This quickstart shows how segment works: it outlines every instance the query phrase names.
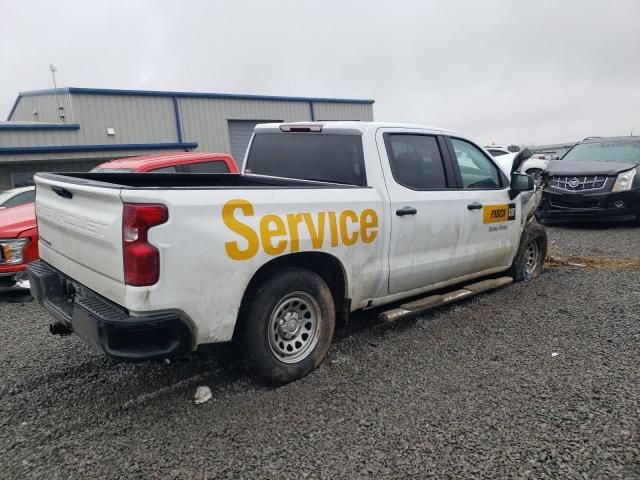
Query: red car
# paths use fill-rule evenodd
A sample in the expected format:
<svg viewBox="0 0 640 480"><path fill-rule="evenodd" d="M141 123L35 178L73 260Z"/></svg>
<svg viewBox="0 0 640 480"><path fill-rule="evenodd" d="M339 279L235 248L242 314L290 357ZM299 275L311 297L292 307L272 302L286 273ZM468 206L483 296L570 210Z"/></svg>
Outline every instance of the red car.
<svg viewBox="0 0 640 480"><path fill-rule="evenodd" d="M0 287L10 287L17 286L29 288L24 273L24 269L27 264L39 258L38 251L38 235L34 202L23 205L4 209L0 211ZM231 155L220 153L192 152L180 152L178 153L155 154L114 160L102 164L92 170L92 172L102 172L125 173L129 172L148 173L239 173L239 169Z"/></svg>
<svg viewBox="0 0 640 480"><path fill-rule="evenodd" d="M27 286L24 271L25 265L38 258L38 236L35 215L35 207L33 202L18 206L4 209L0 213L0 287Z"/></svg>

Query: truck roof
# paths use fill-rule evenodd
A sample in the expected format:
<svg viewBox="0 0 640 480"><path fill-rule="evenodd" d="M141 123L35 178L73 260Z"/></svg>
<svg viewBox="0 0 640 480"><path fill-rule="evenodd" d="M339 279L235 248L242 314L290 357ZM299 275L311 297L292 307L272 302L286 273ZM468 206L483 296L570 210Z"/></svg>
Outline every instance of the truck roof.
<svg viewBox="0 0 640 480"><path fill-rule="evenodd" d="M122 158L109 161L99 165L99 168L147 170L152 167L159 167L182 164L197 163L215 159L219 159L226 162L229 166L236 165L232 156L226 153L204 152L172 152L170 153L151 154L142 156ZM233 171L230 167L230 171Z"/></svg>
<svg viewBox="0 0 640 480"><path fill-rule="evenodd" d="M280 126L289 126L301 128L306 126L311 127L321 127L323 131L346 131L350 130L354 133L364 134L368 129L391 128L418 129L447 134L466 138L467 136L453 130L430 126L406 123L380 122L352 121L319 121L315 122L294 122L258 124L255 128L255 132L280 131Z"/></svg>

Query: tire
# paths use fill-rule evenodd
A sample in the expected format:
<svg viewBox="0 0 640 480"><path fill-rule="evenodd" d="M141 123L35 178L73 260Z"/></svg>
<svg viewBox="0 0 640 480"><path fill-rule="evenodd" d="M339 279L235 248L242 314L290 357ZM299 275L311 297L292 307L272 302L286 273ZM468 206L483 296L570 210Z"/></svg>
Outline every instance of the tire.
<svg viewBox="0 0 640 480"><path fill-rule="evenodd" d="M509 270L508 274L514 278L514 281L520 281L539 277L542 273L547 253L547 237L546 232L543 226L537 223L531 222L527 222L524 227L517 253Z"/></svg>
<svg viewBox="0 0 640 480"><path fill-rule="evenodd" d="M250 302L241 314L237 343L249 372L261 380L271 385L278 386L300 379L319 366L325 357L331 343L335 326L335 306L331 292L325 281L318 275L307 269L291 267L279 271L248 292Z"/></svg>
<svg viewBox="0 0 640 480"><path fill-rule="evenodd" d="M543 170L538 168L529 168L525 173L533 177L536 188L537 187L541 184L542 180L542 174Z"/></svg>

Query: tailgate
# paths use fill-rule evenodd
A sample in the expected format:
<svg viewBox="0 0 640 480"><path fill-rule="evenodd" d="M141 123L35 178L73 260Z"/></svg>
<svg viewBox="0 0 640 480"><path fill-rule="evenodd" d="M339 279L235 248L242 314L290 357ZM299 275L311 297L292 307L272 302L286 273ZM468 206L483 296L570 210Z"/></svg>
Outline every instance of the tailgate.
<svg viewBox="0 0 640 480"><path fill-rule="evenodd" d="M39 251L42 259L70 277L116 302L121 302L124 295L124 278L122 254L122 205L119 188L108 188L85 183L74 178L66 182L64 176L53 175L39 176L35 177L36 189L36 212L39 234Z"/></svg>

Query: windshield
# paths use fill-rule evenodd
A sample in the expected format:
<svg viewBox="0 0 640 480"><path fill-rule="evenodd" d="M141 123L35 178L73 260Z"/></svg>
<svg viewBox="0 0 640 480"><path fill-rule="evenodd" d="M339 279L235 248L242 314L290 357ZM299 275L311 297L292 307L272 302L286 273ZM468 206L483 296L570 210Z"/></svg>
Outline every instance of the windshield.
<svg viewBox="0 0 640 480"><path fill-rule="evenodd" d="M310 180L364 186L366 182L361 136L350 134L286 133L262 133L255 135L247 160L245 171L249 173L297 179Z"/></svg>
<svg viewBox="0 0 640 480"><path fill-rule="evenodd" d="M0 205L5 201L12 196L14 192L10 191L0 192Z"/></svg>
<svg viewBox="0 0 640 480"><path fill-rule="evenodd" d="M610 162L633 163L633 164L640 163L640 140L638 141L612 142L584 143L577 145L566 154L562 160L571 161L589 161Z"/></svg>
<svg viewBox="0 0 640 480"><path fill-rule="evenodd" d="M131 173L136 171L134 169L120 168L105 168L97 167L91 170L92 173Z"/></svg>

